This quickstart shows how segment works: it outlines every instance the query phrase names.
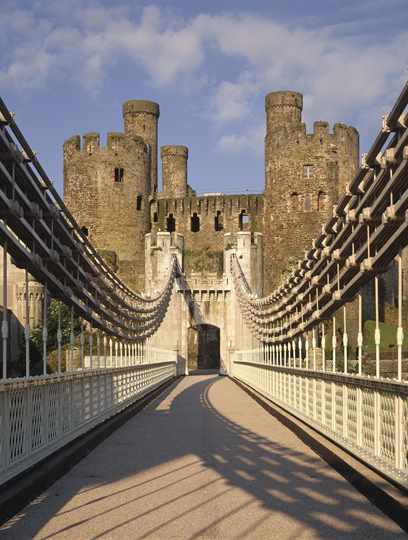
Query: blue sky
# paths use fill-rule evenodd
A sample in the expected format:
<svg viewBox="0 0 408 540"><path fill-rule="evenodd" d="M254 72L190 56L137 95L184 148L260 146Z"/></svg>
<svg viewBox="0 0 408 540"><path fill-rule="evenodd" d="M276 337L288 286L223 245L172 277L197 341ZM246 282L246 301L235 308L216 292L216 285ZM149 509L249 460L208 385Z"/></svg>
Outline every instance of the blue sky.
<svg viewBox="0 0 408 540"><path fill-rule="evenodd" d="M102 134L121 129L121 103L128 99L151 99L160 103L159 144L186 144L189 148L189 183L200 192L258 190L263 188L263 140L265 133L264 97L267 92L282 89L298 90L304 94L304 117L310 131L314 120L341 121L357 127L361 136L361 151L367 149L380 124L381 116L388 110L408 75L408 0L320 0L316 1L280 0L225 0L157 2L121 0L0 0L0 94L17 117L17 121L58 189L62 190L62 142L72 134L98 131Z"/></svg>

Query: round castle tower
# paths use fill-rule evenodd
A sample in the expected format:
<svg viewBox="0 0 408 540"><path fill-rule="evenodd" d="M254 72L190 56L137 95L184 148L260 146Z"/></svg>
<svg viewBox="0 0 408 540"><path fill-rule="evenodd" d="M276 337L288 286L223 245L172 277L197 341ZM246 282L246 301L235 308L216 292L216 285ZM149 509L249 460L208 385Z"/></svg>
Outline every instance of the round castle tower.
<svg viewBox="0 0 408 540"><path fill-rule="evenodd" d="M322 224L326 222L332 211L332 207L353 177L358 166L359 136L355 128L339 124L334 125L333 132L329 132L329 123L322 121L315 122L313 132L308 134L302 119L303 95L293 91L280 91L268 94L265 99L265 104L267 131L265 139L265 173L264 254L265 292L269 293L279 285L279 279L282 274L291 270L294 262L304 254L304 250L310 248L312 240L320 234Z"/></svg>
<svg viewBox="0 0 408 540"><path fill-rule="evenodd" d="M64 142L64 200L73 215L98 250L112 262L112 251L120 277L132 288L142 289L144 285L144 236L149 230L150 164L148 147L143 139L133 131L129 117L127 117L127 133L108 133L106 147L100 147L100 134L90 133L83 136L76 135Z"/></svg>
<svg viewBox="0 0 408 540"><path fill-rule="evenodd" d="M188 149L186 146L174 145L161 146L163 193L167 197L182 198L187 196L187 171Z"/></svg>
<svg viewBox="0 0 408 540"><path fill-rule="evenodd" d="M303 106L303 97L301 93L290 91L276 91L268 94L265 98L265 106L267 125L267 133L268 133L278 126L287 126L293 124L298 124L301 122L301 118Z"/></svg>
<svg viewBox="0 0 408 540"><path fill-rule="evenodd" d="M151 181L148 187L148 193L156 193L158 185L157 163L158 141L158 119L160 115L160 111L159 104L151 101L143 100L128 100L123 105L123 115L125 135L129 137L134 136L138 136L142 138L149 147L150 159L150 175Z"/></svg>

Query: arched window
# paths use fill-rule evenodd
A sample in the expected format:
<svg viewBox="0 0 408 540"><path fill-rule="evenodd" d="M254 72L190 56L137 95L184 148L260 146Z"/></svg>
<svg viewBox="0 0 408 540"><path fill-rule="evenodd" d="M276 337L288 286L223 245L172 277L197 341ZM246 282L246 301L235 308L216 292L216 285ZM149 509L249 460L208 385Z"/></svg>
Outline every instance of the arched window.
<svg viewBox="0 0 408 540"><path fill-rule="evenodd" d="M299 208L299 197L298 193L294 192L290 194L290 210L293 211L297 211Z"/></svg>
<svg viewBox="0 0 408 540"><path fill-rule="evenodd" d="M199 232L200 230L200 219L197 213L193 213L193 215L191 218L191 232Z"/></svg>
<svg viewBox="0 0 408 540"><path fill-rule="evenodd" d="M214 227L215 231L222 231L223 229L223 217L221 211L217 211L217 213L214 219Z"/></svg>
<svg viewBox="0 0 408 540"><path fill-rule="evenodd" d="M306 193L304 197L304 211L306 211L307 212L312 210L311 195L310 193Z"/></svg>
<svg viewBox="0 0 408 540"><path fill-rule="evenodd" d="M326 210L327 206L328 199L326 193L322 191L320 191L318 192L317 201L317 209L319 212L324 211Z"/></svg>
<svg viewBox="0 0 408 540"><path fill-rule="evenodd" d="M137 195L136 200L136 208L137 210L141 210L142 208L142 195L138 194L140 195Z"/></svg>
<svg viewBox="0 0 408 540"><path fill-rule="evenodd" d="M247 214L245 209L242 209L239 215L239 229L240 231L247 230L250 223L250 216Z"/></svg>
<svg viewBox="0 0 408 540"><path fill-rule="evenodd" d="M176 221L172 213L167 217L166 228L169 233L170 231L170 233L175 231L176 229Z"/></svg>

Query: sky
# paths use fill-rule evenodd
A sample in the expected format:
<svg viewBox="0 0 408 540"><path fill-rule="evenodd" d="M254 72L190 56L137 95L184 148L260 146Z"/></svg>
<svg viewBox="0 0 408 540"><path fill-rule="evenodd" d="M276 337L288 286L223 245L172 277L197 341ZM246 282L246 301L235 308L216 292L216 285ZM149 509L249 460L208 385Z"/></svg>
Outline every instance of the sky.
<svg viewBox="0 0 408 540"><path fill-rule="evenodd" d="M381 116L388 111L408 76L408 0L233 0L184 0L147 2L140 0L0 0L0 93L58 190L62 193L62 143L72 135L97 130L105 143L107 132L122 130L121 105L127 99L148 99L160 103L159 145L183 144L189 147L189 183L199 192L256 192L263 190L264 176L265 94L275 90L294 90L304 93L304 118L310 132L315 119L354 125L360 132L361 152L368 149L380 126Z"/></svg>

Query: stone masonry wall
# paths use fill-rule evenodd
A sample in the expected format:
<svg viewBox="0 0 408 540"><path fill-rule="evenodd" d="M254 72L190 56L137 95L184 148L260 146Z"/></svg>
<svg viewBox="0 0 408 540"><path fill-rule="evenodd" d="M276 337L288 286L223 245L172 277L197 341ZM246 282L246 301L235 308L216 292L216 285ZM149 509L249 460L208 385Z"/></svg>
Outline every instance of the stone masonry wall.
<svg viewBox="0 0 408 540"><path fill-rule="evenodd" d="M357 168L358 154L358 133L354 128L335 123L332 134L327 122L315 122L313 133L306 133L306 126L301 121L302 95L294 92L273 92L266 97L267 133L265 140L265 202L264 225L264 259L265 293L269 293L278 286L283 276L292 269L294 264L311 245L312 239L320 234L321 226L331 215L332 207L345 187L346 183L351 180Z"/></svg>
<svg viewBox="0 0 408 540"><path fill-rule="evenodd" d="M144 282L144 235L149 231L148 176L149 168L147 147L141 138L133 135L129 136L119 133L108 133L107 148L100 148L100 134L93 133L84 136L82 148L79 136L71 137L64 145L64 197L66 204L80 225L87 228L90 241L101 251L115 252L118 260L118 274L132 287L143 290ZM121 181L115 181L115 169L123 169L123 177Z"/></svg>
<svg viewBox="0 0 408 540"><path fill-rule="evenodd" d="M185 254L184 265L187 273L198 272L216 272L219 276L223 271L224 233L235 233L241 230L245 231L262 232L263 220L263 195L215 195L213 196L159 199L152 203L151 211L152 231L167 231L172 219L175 231L184 237ZM194 233L192 218L199 219L199 230Z"/></svg>

